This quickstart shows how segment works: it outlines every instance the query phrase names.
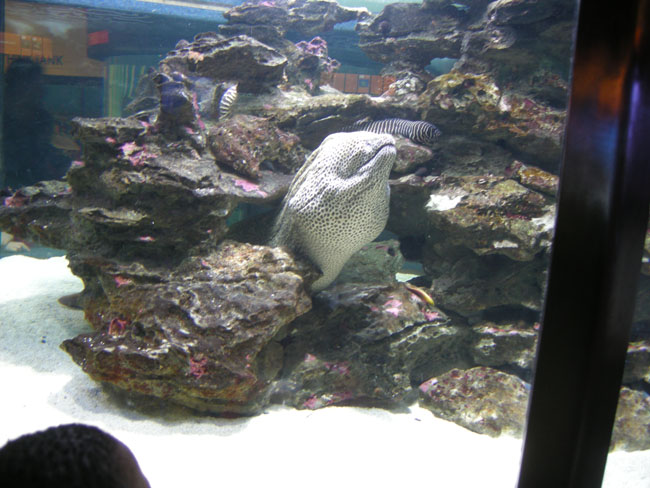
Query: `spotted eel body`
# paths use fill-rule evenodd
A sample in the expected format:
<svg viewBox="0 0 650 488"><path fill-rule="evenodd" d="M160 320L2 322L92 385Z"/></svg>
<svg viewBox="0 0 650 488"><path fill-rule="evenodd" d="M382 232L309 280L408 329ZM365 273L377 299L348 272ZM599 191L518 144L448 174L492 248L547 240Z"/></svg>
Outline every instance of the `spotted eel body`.
<svg viewBox="0 0 650 488"><path fill-rule="evenodd" d="M364 245L376 238L384 228L388 217L390 189L387 183L396 155L393 136L368 132L349 132L329 135L310 156L294 178L283 201L281 210L276 220L270 244L274 246L285 246L310 258L322 270L322 275L312 286L313 291L322 290L334 280L347 260Z"/></svg>
<svg viewBox="0 0 650 488"><path fill-rule="evenodd" d="M401 135L408 138L414 142L421 144L431 144L436 141L441 134L440 130L434 125L425 121L412 121L401 119L393 118L376 121L370 121L362 120L344 128L343 131L365 131L397 135Z"/></svg>

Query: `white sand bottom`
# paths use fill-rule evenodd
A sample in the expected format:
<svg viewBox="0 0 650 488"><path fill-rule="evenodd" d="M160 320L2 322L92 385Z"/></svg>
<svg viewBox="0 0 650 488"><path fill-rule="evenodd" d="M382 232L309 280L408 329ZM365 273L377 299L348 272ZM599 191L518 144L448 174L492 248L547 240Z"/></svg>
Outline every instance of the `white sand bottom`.
<svg viewBox="0 0 650 488"><path fill-rule="evenodd" d="M409 413L393 413L378 409L332 407L314 411L302 411L276 406L256 417L230 420L191 415L147 414L118 401L87 377L59 346L62 341L90 329L81 312L67 309L56 302L58 297L82 290L81 282L69 272L65 258L38 260L21 255L0 259L0 380L2 385L0 445L20 435L63 423L80 422L95 425L111 433L130 447L153 488L201 486L244 487L274 485L307 488L368 486L391 487L412 483L441 487L515 487L520 459L521 441L510 437L495 439L473 433L452 423L436 418L427 410L412 406ZM650 451L632 453L616 452L610 455L604 485L609 488L650 488Z"/></svg>

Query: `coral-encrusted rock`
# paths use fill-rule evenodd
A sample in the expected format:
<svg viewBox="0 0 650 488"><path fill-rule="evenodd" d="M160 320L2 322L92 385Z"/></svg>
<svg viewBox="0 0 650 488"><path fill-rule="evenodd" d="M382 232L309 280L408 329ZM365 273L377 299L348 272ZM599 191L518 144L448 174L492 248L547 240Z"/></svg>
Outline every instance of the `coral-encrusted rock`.
<svg viewBox="0 0 650 488"><path fill-rule="evenodd" d="M286 173L293 173L304 163L306 151L300 146L300 142L297 136L280 130L271 124L268 119L253 116L237 115L231 118L218 122L208 130L208 144L218 164L227 166L239 173L257 180L261 176L260 167L263 163L270 167Z"/></svg>
<svg viewBox="0 0 650 488"><path fill-rule="evenodd" d="M380 14L358 23L356 28L360 37L360 46L371 59L384 63L390 63L396 61L409 64L416 69L422 69L434 58L459 58L464 31L459 28L461 23L460 16L454 17L455 12L451 9L452 14L426 11L419 3L394 3L386 6Z"/></svg>
<svg viewBox="0 0 650 488"><path fill-rule="evenodd" d="M565 111L543 104L529 97L513 92L506 92L487 74L463 73L453 69L450 73L438 77L431 81L419 101L425 119L435 124L444 121L441 125L445 133L461 133L467 136L471 135L480 139L503 144L518 157L527 160L533 160L545 168L556 171L559 166L564 129Z"/></svg>
<svg viewBox="0 0 650 488"><path fill-rule="evenodd" d="M522 434L525 422L528 397L528 386L517 377L486 367L478 367L467 370L454 369L443 375L427 380L420 385L420 404L431 411L437 416L456 423L473 431L495 437L504 434L518 436Z"/></svg>
<svg viewBox="0 0 650 488"><path fill-rule="evenodd" d="M505 173L517 181L522 185L532 190L546 194L553 197L556 195L559 184L559 177L533 166L527 166L518 161L516 161L506 169Z"/></svg>
<svg viewBox="0 0 650 488"><path fill-rule="evenodd" d="M650 397L647 393L622 387L616 414L616 418L610 446L610 450L619 449L629 451L650 449Z"/></svg>
<svg viewBox="0 0 650 488"><path fill-rule="evenodd" d="M289 30L298 32L304 35L316 35L333 29L336 24L367 17L369 14L366 8L349 8L340 6L335 0L275 0L271 2L245 3L229 10L223 14L229 23L227 27L240 25L251 26L273 26L278 30L278 34L282 36Z"/></svg>
<svg viewBox="0 0 650 488"><path fill-rule="evenodd" d="M430 293L437 305L446 310L452 310L468 318L486 309L507 306L521 306L538 312L541 308L548 264L547 256L539 256L528 262L514 261L504 256L496 255L478 256L468 249L461 247L446 246L442 243L437 243L432 247L426 246L424 257L425 271L433 277Z"/></svg>
<svg viewBox="0 0 650 488"><path fill-rule="evenodd" d="M448 0L432 0L417 4L390 4L379 14L357 24L361 47L370 58L386 64L383 72L394 74L399 78L388 93L391 97L403 79L412 79L417 75L427 84L426 90L416 89L420 101L396 97L402 107L417 108L420 117L439 126L445 135L460 135L472 141L493 142L519 159L533 160L544 168L554 172L559 168L568 87L575 3L568 0L502 0L498 1L478 0L459 3ZM451 58L457 60L452 71L432 79L424 69L431 61L439 58Z"/></svg>
<svg viewBox="0 0 650 488"><path fill-rule="evenodd" d="M468 370L454 369L440 376L431 378L420 385L420 404L431 411L437 416L456 423L475 432L492 436L507 434L520 437L525 425L529 385L515 376L487 367L476 367ZM650 398L647 393L623 387L621 391L610 449L635 450L644 450L650 448Z"/></svg>
<svg viewBox="0 0 650 488"><path fill-rule="evenodd" d="M247 414L256 413L266 405L268 386L282 366L282 348L275 338L280 330L298 316L309 310L311 304L302 275L306 273L283 250L224 241L213 253L186 259L176 268L149 267L142 263L121 264L117 262L101 264L96 270L99 289L94 297L87 297L86 315L97 330L64 342L62 346L92 378L112 384L122 389L170 400L202 411Z"/></svg>
<svg viewBox="0 0 650 488"><path fill-rule="evenodd" d="M433 191L427 204L431 225L445 235L445 243L465 246L480 255L495 254L502 254L512 259L524 261L532 260L541 251L545 251L550 247L554 217L554 206L542 195L527 188L512 180L489 176L478 177L452 178L446 179L439 189Z"/></svg>
<svg viewBox="0 0 650 488"><path fill-rule="evenodd" d="M401 284L365 286L357 284L342 284L331 287L314 296L314 310L297 319L286 339L287 351L283 376L276 386L275 402L288 403L300 408L318 408L327 405L345 403L363 403L402 406L412 400L413 388L433 374L438 374L462 363L462 346L465 336L462 330L450 324L449 319L441 312L427 304Z"/></svg>
<svg viewBox="0 0 650 488"><path fill-rule="evenodd" d="M76 117L73 121L74 134L83 144L85 152L84 157L90 156L88 149L97 149L96 145L105 149L109 145L119 145L133 141L142 136L147 132L147 124L135 118L101 118L95 119Z"/></svg>
<svg viewBox="0 0 650 488"><path fill-rule="evenodd" d="M476 364L483 366L498 367L512 367L531 373L536 349L537 331L533 326L527 327L523 324L497 324L490 322L485 322L472 327L475 336L472 348L472 356Z"/></svg>
<svg viewBox="0 0 650 488"><path fill-rule="evenodd" d="M423 263L426 273L433 278L431 293L439 306L467 316L489 308L512 305L538 310L541 304L548 253L554 219L553 201L549 193L555 180L552 175L528 166L546 177L521 180L531 187L543 189L546 193L539 193L505 177L489 176L439 177L410 175L391 181L391 210L387 228L401 236L422 236L426 240L423 250ZM540 187L540 183L553 182Z"/></svg>
<svg viewBox="0 0 650 488"><path fill-rule="evenodd" d="M413 142L403 137L396 137L397 159L392 171L402 174L409 172L414 169L425 164L431 160L433 156L433 151L429 148Z"/></svg>
<svg viewBox="0 0 650 488"><path fill-rule="evenodd" d="M124 143L113 137L97 138L93 132L114 133L113 119L91 120L78 118L73 121L84 144L84 162L72 167L68 174L76 209L73 216L74 249L78 247L84 255L90 253L105 257L146 256L178 261L195 246L212 247L225 235L227 217L239 201L267 201L278 198L286 189L289 177L281 177L270 172L263 172L257 183L219 169L213 158L201 156L194 147L193 136L170 143L161 135L140 126L142 132L133 140ZM91 138L86 144L87 133Z"/></svg>
<svg viewBox="0 0 650 488"><path fill-rule="evenodd" d="M326 77L330 77L340 66L339 62L329 57L327 42L322 38L317 36L308 42L303 40L297 43L290 51L287 55L290 61L287 71L287 76L290 82L306 88L309 92L314 94L319 93L321 78Z"/></svg>
<svg viewBox="0 0 650 488"><path fill-rule="evenodd" d="M22 188L14 192L0 192L0 228L6 230L15 237L38 243L45 246L62 249L68 247L70 242L70 235L69 231L72 202L70 188L64 181L44 181L32 186Z"/></svg>
<svg viewBox="0 0 650 488"><path fill-rule="evenodd" d="M200 38L169 53L167 57L161 61L160 66L161 72L168 74L177 71L189 76L199 76L218 81L239 81L239 91L256 93L267 90L271 87L279 84L282 80L287 59L276 50L248 36L237 36L225 39L205 36Z"/></svg>
<svg viewBox="0 0 650 488"><path fill-rule="evenodd" d="M422 224L428 222L428 213L426 207L431 191L441 185L441 179L434 176L421 177L414 174L410 174L389 182L391 189L390 209L387 229L401 236L424 235L427 231L427 226Z"/></svg>
<svg viewBox="0 0 650 488"><path fill-rule="evenodd" d="M330 92L317 97L309 96L304 90L293 90L268 98L260 96L255 110L262 115L272 117L280 129L286 130L296 133L300 138L303 145L310 149L315 149L327 135L337 132L342 128L352 124L359 119L359 114L377 113L376 102L368 97L360 95L347 95L337 92Z"/></svg>
<svg viewBox="0 0 650 488"><path fill-rule="evenodd" d="M557 78L562 78L561 84L566 84L575 23L574 17L576 4L568 0L552 0L541 2L534 0L500 0L495 2L483 3L484 12L479 25L474 25L463 43L463 54L468 71L479 66L492 72L498 80L510 82L516 89L526 92L537 80L537 89L545 90L547 82L550 89L558 83ZM553 104L564 105L566 95L547 100Z"/></svg>
<svg viewBox="0 0 650 488"><path fill-rule="evenodd" d="M364 246L351 257L346 263L334 282L339 283L390 283L395 281L396 273L398 273L404 264L404 258L400 250L398 240L389 240L387 241L374 241Z"/></svg>

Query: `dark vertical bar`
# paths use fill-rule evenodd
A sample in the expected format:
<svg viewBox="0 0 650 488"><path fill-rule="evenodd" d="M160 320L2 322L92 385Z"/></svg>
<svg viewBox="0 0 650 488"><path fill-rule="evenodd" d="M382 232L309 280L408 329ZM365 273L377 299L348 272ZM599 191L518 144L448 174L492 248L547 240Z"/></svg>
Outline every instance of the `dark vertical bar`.
<svg viewBox="0 0 650 488"><path fill-rule="evenodd" d="M596 487L601 485L623 372L650 202L650 61L648 1L607 2L589 0L580 4L571 95L555 233L545 307L518 488L543 487Z"/></svg>

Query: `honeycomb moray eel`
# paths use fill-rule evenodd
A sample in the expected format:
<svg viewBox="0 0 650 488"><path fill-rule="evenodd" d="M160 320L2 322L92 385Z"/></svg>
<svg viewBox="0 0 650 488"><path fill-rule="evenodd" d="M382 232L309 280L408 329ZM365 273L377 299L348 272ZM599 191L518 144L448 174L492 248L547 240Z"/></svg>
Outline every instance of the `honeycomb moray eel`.
<svg viewBox="0 0 650 488"><path fill-rule="evenodd" d="M419 144L430 145L437 141L441 134L440 130L434 125L425 121L412 121L401 119L394 118L385 120L373 121L362 120L341 129L346 132L355 131L366 131L404 136Z"/></svg>
<svg viewBox="0 0 650 488"><path fill-rule="evenodd" d="M326 287L336 278L346 261L364 245L376 238L384 228L388 217L390 189L388 183L389 174L396 158L395 140L391 135L361 132L337 133L328 136L310 156L294 178L284 199L273 229L270 244L274 246L285 246L306 256L321 269L322 275L312 286L312 291L319 291Z"/></svg>

